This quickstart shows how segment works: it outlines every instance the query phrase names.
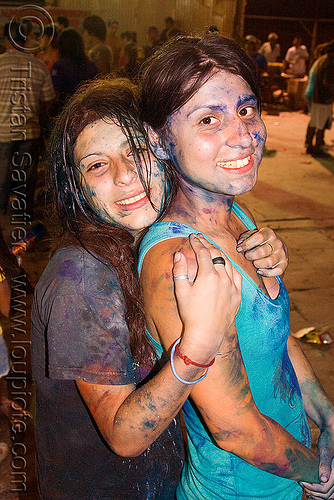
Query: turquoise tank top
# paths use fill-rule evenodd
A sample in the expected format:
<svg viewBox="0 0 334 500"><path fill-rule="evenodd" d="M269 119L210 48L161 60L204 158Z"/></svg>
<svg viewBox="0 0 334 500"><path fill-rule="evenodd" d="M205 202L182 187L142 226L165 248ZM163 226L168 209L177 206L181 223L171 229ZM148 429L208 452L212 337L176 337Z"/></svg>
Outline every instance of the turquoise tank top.
<svg viewBox="0 0 334 500"><path fill-rule="evenodd" d="M236 322L241 352L255 403L261 412L275 420L304 445L310 446L311 438L306 415L303 408L302 398L298 382L287 351L287 341L289 333L289 322L290 304L287 292L281 279L277 278L280 288L279 296L274 300L267 296L238 264L225 254L242 276L242 301L236 317ZM250 500L296 500L302 498L302 490L297 482L270 474L249 464L235 455L219 448L210 438L203 420L196 410L193 402L188 398L183 407L184 416L187 427L189 450L188 460L183 470L177 493L177 500ZM141 244L139 256L139 273L145 253L156 243L170 238L187 236L199 231L181 222L156 222L146 234ZM233 211L248 229L255 229L254 224L234 201ZM163 354L163 347L148 334L159 357ZM204 235L208 241L215 244L210 238Z"/></svg>

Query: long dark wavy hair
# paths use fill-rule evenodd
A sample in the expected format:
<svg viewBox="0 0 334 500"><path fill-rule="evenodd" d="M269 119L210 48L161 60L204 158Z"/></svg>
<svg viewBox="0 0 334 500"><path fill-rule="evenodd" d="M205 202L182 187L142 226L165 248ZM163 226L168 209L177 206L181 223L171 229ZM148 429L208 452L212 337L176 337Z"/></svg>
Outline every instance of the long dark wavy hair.
<svg viewBox="0 0 334 500"><path fill-rule="evenodd" d="M78 67L84 67L87 62L88 62L88 58L85 53L84 44L81 34L73 28L67 28L62 30L59 36L58 41L59 58L68 58L72 60Z"/></svg>
<svg viewBox="0 0 334 500"><path fill-rule="evenodd" d="M142 86L140 105L142 119L154 129L161 132L161 138L164 139L164 128L170 115L182 107L206 81L221 69L242 77L249 85L256 97L260 108L260 98L256 68L254 63L245 52L234 40L218 34L212 34L203 37L195 36L181 36L174 38L159 49L143 63L139 76Z"/></svg>
<svg viewBox="0 0 334 500"><path fill-rule="evenodd" d="M55 234L59 246L79 245L95 256L108 267L117 269L127 308L126 319L130 334L130 343L132 354L137 361L146 363L153 359L153 349L145 333L145 318L137 270L137 259L133 236L121 227L102 222L86 200L82 175L74 160L73 151L78 136L87 125L99 119L111 120L121 127L132 149L141 181L147 195L149 198L150 165L146 155L142 152L143 138L149 148L145 130L140 119L135 94L137 88L126 79L98 79L80 88L69 101L58 118L50 140L50 162L48 176L47 200L59 226ZM167 173L165 205L168 203L168 171ZM142 169L149 171L147 175Z"/></svg>

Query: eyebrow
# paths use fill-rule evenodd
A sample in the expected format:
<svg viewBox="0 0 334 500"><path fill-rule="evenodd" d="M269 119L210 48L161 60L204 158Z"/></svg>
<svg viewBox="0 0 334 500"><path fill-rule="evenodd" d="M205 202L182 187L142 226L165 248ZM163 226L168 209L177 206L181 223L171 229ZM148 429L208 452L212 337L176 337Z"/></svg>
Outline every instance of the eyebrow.
<svg viewBox="0 0 334 500"><path fill-rule="evenodd" d="M78 160L77 165L79 167L81 162L87 158L91 156L97 156L106 154L100 151L96 151L88 154L84 156ZM120 145L120 149L124 148L122 147L130 146L130 145L127 139L125 139Z"/></svg>
<svg viewBox="0 0 334 500"><path fill-rule="evenodd" d="M194 107L186 116L186 118L188 118L195 112L199 110L202 110L219 111L223 110L227 108L227 104L198 104L200 105ZM247 103L252 103L257 104L257 100L255 95L253 94L244 94L244 95L238 97L237 108L238 108L242 105L246 104Z"/></svg>
<svg viewBox="0 0 334 500"><path fill-rule="evenodd" d="M199 110L204 110L217 111L222 110L222 109L227 107L226 105L220 104L215 105L215 104L202 104L195 106L186 116L186 118L188 118L195 112Z"/></svg>
<svg viewBox="0 0 334 500"><path fill-rule="evenodd" d="M252 103L257 104L257 99L255 95L253 94L245 94L241 96L240 96L238 100L237 106L238 108L242 105L248 103Z"/></svg>

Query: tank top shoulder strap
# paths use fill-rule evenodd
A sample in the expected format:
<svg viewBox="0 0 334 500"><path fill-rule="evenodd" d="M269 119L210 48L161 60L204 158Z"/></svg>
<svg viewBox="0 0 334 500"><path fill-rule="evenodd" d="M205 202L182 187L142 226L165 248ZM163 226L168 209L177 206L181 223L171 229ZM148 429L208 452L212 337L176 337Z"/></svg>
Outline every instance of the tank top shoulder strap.
<svg viewBox="0 0 334 500"><path fill-rule="evenodd" d="M139 275L141 269L142 263L145 256L149 249L159 242L178 237L186 237L193 233L198 233L200 232L196 229L183 223L171 221L166 221L164 222L158 222L153 224L149 230L145 235L141 242L139 250L138 265L138 269Z"/></svg>
<svg viewBox="0 0 334 500"><path fill-rule="evenodd" d="M174 237L186 237L193 233L199 233L197 229L180 222L164 221L166 222L158 222L153 225L146 234L141 242L139 250L138 271L140 272L143 260L148 250L157 243ZM235 214L246 227L250 230L256 229L256 226L235 201L232 208L232 209ZM207 238L211 243L215 244L208 236Z"/></svg>
<svg viewBox="0 0 334 500"><path fill-rule="evenodd" d="M247 228L247 229L252 230L257 229L254 223L253 222L246 214L236 202L234 201L232 209L235 214L239 219Z"/></svg>

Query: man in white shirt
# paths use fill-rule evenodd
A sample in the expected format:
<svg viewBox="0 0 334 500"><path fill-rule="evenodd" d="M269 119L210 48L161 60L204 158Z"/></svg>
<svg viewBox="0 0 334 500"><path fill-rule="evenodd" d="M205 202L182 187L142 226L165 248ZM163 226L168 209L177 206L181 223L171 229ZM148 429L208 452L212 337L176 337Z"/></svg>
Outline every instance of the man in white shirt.
<svg viewBox="0 0 334 500"><path fill-rule="evenodd" d="M270 33L268 36L268 41L262 44L262 45L259 50L259 53L263 55L266 58L267 62L276 62L280 60L281 52L280 46L277 42L279 36L275 33Z"/></svg>
<svg viewBox="0 0 334 500"><path fill-rule="evenodd" d="M42 144L42 134L47 115L48 106L55 96L50 74L44 62L39 60L32 54L25 51L26 38L19 23L13 22L5 24L4 33L6 45L6 52L0 55L0 215L6 214L8 207L11 185L16 189L16 182L19 186L14 192L17 196L15 208L32 214L39 156Z"/></svg>
<svg viewBox="0 0 334 500"><path fill-rule="evenodd" d="M309 58L309 54L306 46L302 45L300 37L295 37L293 41L293 46L289 48L286 54L285 59L288 65L290 70L290 74L297 78L303 78L306 74L306 62Z"/></svg>

